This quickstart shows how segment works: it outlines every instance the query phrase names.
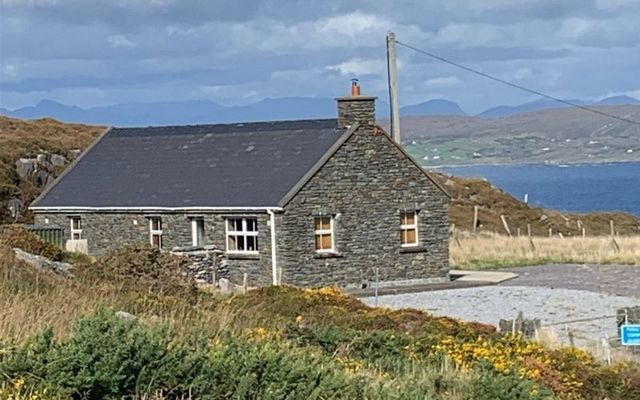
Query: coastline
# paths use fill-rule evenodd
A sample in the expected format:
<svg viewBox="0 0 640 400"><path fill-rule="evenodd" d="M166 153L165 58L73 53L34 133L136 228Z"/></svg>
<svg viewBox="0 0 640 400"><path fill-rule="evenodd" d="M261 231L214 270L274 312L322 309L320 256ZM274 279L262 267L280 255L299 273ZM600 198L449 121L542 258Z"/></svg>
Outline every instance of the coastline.
<svg viewBox="0 0 640 400"><path fill-rule="evenodd" d="M614 162L581 163L565 164L561 165L548 163L482 164L430 167L424 168L444 176L476 179L488 182L493 186L507 192L517 199L522 199L526 196L531 206L568 213L590 214L596 212L624 213L640 218L640 205L636 202L640 195L640 162L618 160Z"/></svg>
<svg viewBox="0 0 640 400"><path fill-rule="evenodd" d="M544 166L561 168L587 166L597 166L621 164L640 164L640 160L602 160L604 161L580 162L575 161L559 163L561 162L529 161L507 162L468 163L462 164L420 165L425 169L430 169L437 170L451 168L489 167L500 167L507 166L511 167L518 166Z"/></svg>

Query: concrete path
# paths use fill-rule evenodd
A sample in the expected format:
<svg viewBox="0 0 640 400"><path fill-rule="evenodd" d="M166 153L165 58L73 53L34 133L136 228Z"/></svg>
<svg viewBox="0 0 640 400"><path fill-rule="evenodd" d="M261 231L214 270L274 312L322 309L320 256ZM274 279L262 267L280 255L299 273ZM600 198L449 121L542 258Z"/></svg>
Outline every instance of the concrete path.
<svg viewBox="0 0 640 400"><path fill-rule="evenodd" d="M451 270L450 274L453 280L460 282L481 282L488 285L501 283L509 281L518 277L517 273L506 271L477 271L455 270Z"/></svg>

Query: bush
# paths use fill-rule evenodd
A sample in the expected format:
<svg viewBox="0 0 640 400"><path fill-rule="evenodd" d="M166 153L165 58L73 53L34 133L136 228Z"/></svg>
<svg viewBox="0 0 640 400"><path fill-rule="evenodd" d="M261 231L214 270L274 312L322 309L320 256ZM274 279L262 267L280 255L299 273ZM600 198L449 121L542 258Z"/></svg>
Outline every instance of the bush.
<svg viewBox="0 0 640 400"><path fill-rule="evenodd" d="M189 263L188 259L163 252L150 246L139 245L126 247L111 253L98 260L94 264L86 266L78 271L79 278L88 278L93 281L105 281L118 284L124 287L130 287L135 286L144 288L147 292L159 295L197 296L194 280L184 275L184 267Z"/></svg>
<svg viewBox="0 0 640 400"><path fill-rule="evenodd" d="M18 225L8 225L0 227L0 241L13 248L19 248L29 253L45 257L55 261L62 261L64 258L65 252L56 246L50 243L44 241L35 235L29 232L24 228Z"/></svg>
<svg viewBox="0 0 640 400"><path fill-rule="evenodd" d="M292 398L358 398L361 393L360 385L352 383L354 379L345 377L342 369L327 360L304 351L292 349L274 342L262 342L241 340L227 335L212 348L204 335L194 335L178 342L170 342L165 328L145 328L138 323L122 320L110 311L100 310L96 314L78 321L71 339L55 344L50 330L45 331L21 348L15 349L5 346L0 354L0 375L15 380L24 377L40 377L35 383L66 396L85 399L119 398L123 396L142 395L156 392L171 393L171 397L190 394L201 398L254 398L269 399Z"/></svg>
<svg viewBox="0 0 640 400"><path fill-rule="evenodd" d="M472 379L462 379L448 370L438 370L438 364L422 364L397 356L395 369L388 364L388 373L369 365L379 357L391 360L398 355L395 349L407 342L407 337L397 337L390 333L374 333L352 337L353 351L365 356L368 361L362 363L343 353L326 354L330 347L319 353L311 343L338 343L348 339L337 331L307 332L307 344L289 342L278 333L260 329L245 339L226 333L212 341L202 333L171 341L168 331L161 327L146 327L138 322L123 320L110 311L103 309L93 315L79 320L70 338L56 343L50 330L46 330L21 347L3 346L0 350L0 375L14 382L26 379L28 387L56 395L78 399L112 399L126 397L157 395L173 398L189 397L209 399L244 398L275 399L379 399L396 398L419 399L423 398L446 399L453 392L461 399L489 399L491 395L521 395L526 399L537 399L541 397L523 396L532 384L487 378L474 386ZM485 387L472 396L472 389L479 385Z"/></svg>
<svg viewBox="0 0 640 400"><path fill-rule="evenodd" d="M477 400L505 400L524 399L537 400L554 399L553 393L537 384L529 380L522 379L515 374L499 374L490 366L482 366L480 372L480 377L475 382L473 389L473 398Z"/></svg>
<svg viewBox="0 0 640 400"><path fill-rule="evenodd" d="M145 387L151 380L166 354L168 345L166 330L161 328L147 330L137 324L124 320L105 310L101 310L93 316L79 320L70 339L61 345L56 347L52 357L55 361L46 366L48 379L66 392L86 398L101 398L136 392L139 386Z"/></svg>

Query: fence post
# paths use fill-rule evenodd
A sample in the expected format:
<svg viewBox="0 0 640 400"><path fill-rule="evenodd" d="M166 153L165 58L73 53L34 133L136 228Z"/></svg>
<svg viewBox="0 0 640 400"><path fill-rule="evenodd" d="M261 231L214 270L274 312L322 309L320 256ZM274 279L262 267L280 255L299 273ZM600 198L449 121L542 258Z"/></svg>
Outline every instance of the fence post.
<svg viewBox="0 0 640 400"><path fill-rule="evenodd" d="M375 270L375 280L376 284L374 289L375 301L375 307L378 307L378 298L379 280L379 269L376 265Z"/></svg>
<svg viewBox="0 0 640 400"><path fill-rule="evenodd" d="M614 228L615 230L614 225L614 221L612 220L610 220L610 236L613 238L615 235Z"/></svg>
<svg viewBox="0 0 640 400"><path fill-rule="evenodd" d="M531 233L531 225L529 224L527 224L527 233L529 244L530 250L534 252L535 252L536 248L533 241Z"/></svg>
<svg viewBox="0 0 640 400"><path fill-rule="evenodd" d="M248 275L249 274L245 273L243 275L243 284L242 286L243 294L246 294L248 291Z"/></svg>
<svg viewBox="0 0 640 400"><path fill-rule="evenodd" d="M476 205L474 205L474 210L473 223L473 227L472 229L475 234L476 230L478 219L478 208L480 208Z"/></svg>
<svg viewBox="0 0 640 400"><path fill-rule="evenodd" d="M504 215L500 215L500 217L502 221L504 227L509 237L511 237L512 236L508 224Z"/></svg>
<svg viewBox="0 0 640 400"><path fill-rule="evenodd" d="M605 333L605 337L602 339L603 349L605 354L605 358L607 362L608 365L611 365L611 351L610 347L608 334Z"/></svg>

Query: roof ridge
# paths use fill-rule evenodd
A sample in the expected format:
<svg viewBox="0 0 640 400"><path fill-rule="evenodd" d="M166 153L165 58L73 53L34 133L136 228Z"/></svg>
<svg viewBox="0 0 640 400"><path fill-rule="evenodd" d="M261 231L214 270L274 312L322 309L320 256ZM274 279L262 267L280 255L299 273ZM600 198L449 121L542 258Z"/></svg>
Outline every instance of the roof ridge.
<svg viewBox="0 0 640 400"><path fill-rule="evenodd" d="M145 130L149 129L162 130L169 130L186 128L190 129L197 128L228 127L236 126L239 127L250 127L262 125L267 126L273 126L279 124L289 125L307 123L331 123L335 122L337 128L337 118L315 118L313 119L302 119L298 120L294 119L288 120L258 121L235 122L215 123L197 124L175 125L156 125L144 126L122 127L111 127L113 131L138 130Z"/></svg>

